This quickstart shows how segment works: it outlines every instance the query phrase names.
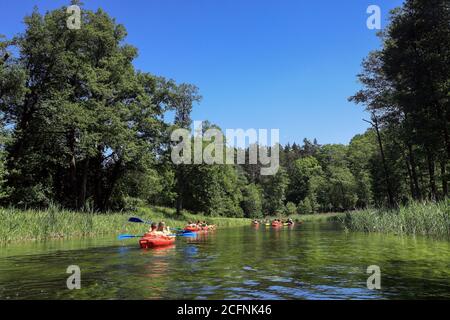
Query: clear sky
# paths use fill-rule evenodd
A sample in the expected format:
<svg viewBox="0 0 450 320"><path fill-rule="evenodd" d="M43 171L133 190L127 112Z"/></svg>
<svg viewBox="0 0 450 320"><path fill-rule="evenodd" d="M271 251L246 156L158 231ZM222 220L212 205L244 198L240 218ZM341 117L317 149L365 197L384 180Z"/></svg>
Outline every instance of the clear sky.
<svg viewBox="0 0 450 320"><path fill-rule="evenodd" d="M355 134L364 132L368 125L361 119L367 116L360 106L347 102L347 98L359 89L355 76L360 70L361 59L370 51L379 47L376 31L366 28L367 7L372 4L378 5L382 10L383 28L389 10L401 4L402 0L347 0L343 1L325 0L129 0L84 0L84 7L91 9L101 7L127 28L128 34L127 42L139 48L139 57L135 63L137 68L154 74L197 85L204 99L201 104L194 107L193 120L208 120L224 128L249 128L280 129L281 143L301 142L305 137L310 139L317 138L320 143L348 143ZM23 18L36 4L41 12L68 4L70 0L38 0L14 1L0 0L0 34L10 36L24 29Z"/></svg>

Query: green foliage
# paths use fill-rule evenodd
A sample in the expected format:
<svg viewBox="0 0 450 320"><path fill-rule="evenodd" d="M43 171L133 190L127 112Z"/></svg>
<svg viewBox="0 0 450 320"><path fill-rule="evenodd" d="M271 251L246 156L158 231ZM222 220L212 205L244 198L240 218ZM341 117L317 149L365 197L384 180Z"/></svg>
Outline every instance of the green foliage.
<svg viewBox="0 0 450 320"><path fill-rule="evenodd" d="M285 207L285 215L287 216L291 216L297 214L297 206L293 203L288 201Z"/></svg>
<svg viewBox="0 0 450 320"><path fill-rule="evenodd" d="M143 219L150 221L165 221L167 225L173 228L181 228L186 225L186 221L198 219L216 225L220 228L234 226L242 226L251 224L249 219L212 218L185 212L181 216L177 216L174 209L159 207L139 207L137 212L133 213L129 212L110 212L106 213L80 212L76 212L62 209L57 206L51 205L47 210L32 210L0 209L0 244L19 241L42 240L60 238L79 238L105 236L111 236L115 237L120 234L141 234L148 229L148 225L127 222L130 216L136 215Z"/></svg>
<svg viewBox="0 0 450 320"><path fill-rule="evenodd" d="M157 157L167 140L166 130L169 125L162 120L165 110L176 110L177 117L186 120L194 102L199 99L195 86L185 84L177 85L172 81L134 70L133 61L137 56L137 49L124 43L126 32L125 28L101 10L96 11L82 10L82 29L72 31L66 27L67 16L63 8L42 15L35 11L25 19L26 30L12 42L0 42L1 51L5 51L12 46L19 50L18 56L10 58L0 66L1 79L0 84L0 110L7 126L12 129L12 140L7 146L7 184L11 191L9 202L19 206L46 207L53 201L69 208L82 209L91 204L96 211L122 207L126 196L152 199L165 188L156 169Z"/></svg>
<svg viewBox="0 0 450 320"><path fill-rule="evenodd" d="M363 104L370 113L374 127L381 133L379 139L380 159L371 163L371 168L374 184L372 189L375 203L381 205L391 202L398 204L409 198L420 200L426 197L432 201L448 197L448 171L450 152L449 115L450 69L450 58L448 54L450 50L450 13L447 0L406 0L402 6L392 12L389 25L381 35L383 47L371 53L363 62L363 71L358 77L364 87L350 99Z"/></svg>
<svg viewBox="0 0 450 320"><path fill-rule="evenodd" d="M298 214L306 215L308 214L312 214L315 212L311 199L308 197L307 197L299 203L297 210Z"/></svg>
<svg viewBox="0 0 450 320"><path fill-rule="evenodd" d="M371 171L371 160L377 156L376 138L374 130L369 130L364 134L355 136L351 141L348 148L347 153L349 168L356 180L356 192L358 199L356 205L357 207L362 208L372 205L373 199L372 185L373 181Z"/></svg>
<svg viewBox="0 0 450 320"><path fill-rule="evenodd" d="M249 184L244 186L242 191L243 199L241 205L244 212L245 217L250 218L262 218L262 191L257 185L253 184Z"/></svg>
<svg viewBox="0 0 450 320"><path fill-rule="evenodd" d="M318 161L313 156L309 156L304 158L299 159L294 162L294 165L289 174L290 181L289 188L287 199L295 204L297 204L304 200L307 196L315 192L314 188L316 187L314 184L315 179L317 180L322 174L322 169Z"/></svg>
<svg viewBox="0 0 450 320"><path fill-rule="evenodd" d="M289 182L288 176L284 168L280 168L275 175L269 176L264 177L262 184L264 192L264 196L263 207L265 212L271 215L281 214L284 210L284 205Z"/></svg>
<svg viewBox="0 0 450 320"><path fill-rule="evenodd" d="M425 235L436 237L450 237L450 206L448 201L436 203L422 203L414 202L406 206L401 206L397 209L393 210L380 209L382 210L369 209L350 213L340 219L344 224L348 230L354 231L371 232L381 232L398 234Z"/></svg>

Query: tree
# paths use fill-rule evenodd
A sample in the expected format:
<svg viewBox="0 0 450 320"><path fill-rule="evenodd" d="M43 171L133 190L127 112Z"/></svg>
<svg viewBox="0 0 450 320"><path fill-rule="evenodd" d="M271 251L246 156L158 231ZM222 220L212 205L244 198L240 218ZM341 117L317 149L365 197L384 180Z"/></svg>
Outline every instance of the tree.
<svg viewBox="0 0 450 320"><path fill-rule="evenodd" d="M162 120L165 99L161 99L158 85L159 79L149 74L138 72L134 69L133 61L137 55L137 49L124 43L126 30L101 10L96 11L82 10L82 29L72 31L66 27L67 16L65 8L47 12L43 17L37 10L25 19L26 31L11 42L1 42L2 47L15 47L19 55L8 59L0 72L8 74L6 81L2 80L0 90L2 96L0 106L5 125L12 129L12 141L7 147L8 185L11 189L10 202L16 205L30 206L45 206L54 201L70 208L81 209L89 201L96 210L104 211L111 207L111 201L121 179L133 172L144 172L151 164L159 146L162 134L166 127Z"/></svg>
<svg viewBox="0 0 450 320"><path fill-rule="evenodd" d="M318 195L319 203L322 203L322 210L327 211L338 211L351 210L355 208L357 200L356 187L357 187L356 182L354 177L348 168L344 167L333 166L328 169L327 178L323 180L321 186L319 187L320 191Z"/></svg>
<svg viewBox="0 0 450 320"><path fill-rule="evenodd" d="M350 99L356 102L365 104L368 111L372 113L378 132L378 140L386 133L391 139L385 149L394 147L400 152L397 158L397 152L390 153L395 158L383 157L386 185L384 189L389 193L390 203L395 201L397 190L394 186L398 181L391 176L401 176L404 167L408 178L411 197L420 200L425 192L431 200L448 195L448 179L447 168L449 156L449 89L450 59L448 53L450 49L450 12L447 0L407 0L401 8L397 8L392 12L389 26L381 35L383 43L381 50L371 53L363 63L363 71L358 77L364 88ZM424 184L421 178L424 173L428 176L428 183ZM441 179L441 191L436 182ZM437 163L440 168L440 178L437 171ZM399 158L403 163L402 167L398 165Z"/></svg>
<svg viewBox="0 0 450 320"><path fill-rule="evenodd" d="M262 217L262 191L257 185L253 184L249 184L243 187L242 193L243 199L241 205L244 212L245 217L250 218L258 218Z"/></svg>
<svg viewBox="0 0 450 320"><path fill-rule="evenodd" d="M287 196L287 200L292 202L298 205L302 201L309 195L315 192L312 187L312 178L322 175L322 169L318 161L312 156L307 157L296 160L293 168L289 174L290 182Z"/></svg>
<svg viewBox="0 0 450 320"><path fill-rule="evenodd" d="M286 198L286 194L289 182L288 176L284 168L280 168L276 174L271 176L266 176L262 183L264 195L263 207L266 214L281 214L284 210L284 203Z"/></svg>
<svg viewBox="0 0 450 320"><path fill-rule="evenodd" d="M373 194L372 186L373 180L371 172L371 161L376 155L377 150L375 134L374 130L370 129L363 134L353 137L349 145L347 153L349 168L356 180L357 187L356 191L358 198L357 207L364 208L371 206L373 203Z"/></svg>

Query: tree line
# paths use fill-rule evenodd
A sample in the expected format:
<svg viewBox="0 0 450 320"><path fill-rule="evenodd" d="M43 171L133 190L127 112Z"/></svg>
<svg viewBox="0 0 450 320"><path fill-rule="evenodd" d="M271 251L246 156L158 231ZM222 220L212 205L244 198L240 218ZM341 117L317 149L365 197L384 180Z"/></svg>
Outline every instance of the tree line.
<svg viewBox="0 0 450 320"><path fill-rule="evenodd" d="M348 145L333 144L321 145L315 140L280 146L280 168L275 176L260 176L260 165L174 165L170 158L170 134L174 128L190 128L192 107L202 100L197 87L134 69L133 61L137 56L137 48L125 43L126 29L103 11L82 10L81 30L71 30L66 27L67 14L64 8L40 14L37 10L25 18L25 32L10 39L0 39L0 202L5 206L44 208L52 204L76 210L108 211L129 209L148 204L166 206L214 215L233 217L259 217L270 214L301 214L331 211L341 211L374 206L393 206L413 200L445 198L448 194L449 120L449 51L449 7L446 0L408 0L401 9L393 10L389 27L380 35L383 44L381 49L370 54L363 63L363 71L358 77L364 88L349 99L365 105L371 116L367 121L373 126L363 134L356 135ZM174 121L169 121L167 115L169 111L175 114ZM206 128L216 126L207 122Z"/></svg>
<svg viewBox="0 0 450 320"><path fill-rule="evenodd" d="M445 0L407 0L403 6L392 11L388 28L379 34L382 42L382 48L370 53L363 63L363 70L358 77L364 88L349 99L364 105L371 115L370 122L377 134L383 169L378 188L383 189L387 195L387 205L394 206L405 196L418 200L428 199L435 200L446 198L448 194L450 143L449 131L450 115L449 97L450 89L450 3Z"/></svg>

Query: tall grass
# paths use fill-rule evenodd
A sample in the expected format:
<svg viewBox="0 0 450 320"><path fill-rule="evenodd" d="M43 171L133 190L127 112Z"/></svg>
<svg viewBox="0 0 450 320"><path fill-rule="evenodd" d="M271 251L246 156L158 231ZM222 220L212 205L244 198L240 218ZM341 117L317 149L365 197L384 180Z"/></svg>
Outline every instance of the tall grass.
<svg viewBox="0 0 450 320"><path fill-rule="evenodd" d="M287 218L291 218L294 221L298 223L307 222L319 222L336 221L340 221L346 215L345 211L340 213L327 213L305 214L296 214L287 216L283 215L271 216L266 216L265 219L267 219L271 221L275 219L279 219L286 220Z"/></svg>
<svg viewBox="0 0 450 320"><path fill-rule="evenodd" d="M211 224L215 224L219 227L225 227L247 225L251 223L249 219L206 217L185 212L181 215L177 215L173 209L156 207L140 209L136 212L107 213L77 212L65 210L53 206L46 210L28 210L24 211L12 208L4 209L0 208L0 244L16 241L29 241L62 238L92 237L106 235L116 235L122 233L141 234L149 228L146 225L126 222L130 216L137 216L145 220L152 221L165 221L168 226L175 228L180 228L185 226L187 220L205 220Z"/></svg>
<svg viewBox="0 0 450 320"><path fill-rule="evenodd" d="M294 215L288 216L295 221L308 222L319 222L332 221L336 221L345 216L345 213L319 213L315 214L299 215Z"/></svg>
<svg viewBox="0 0 450 320"><path fill-rule="evenodd" d="M436 237L446 237L450 238L450 200L434 203L421 203L415 202L407 206L403 206L395 210L368 209L349 213L344 217L341 220L347 230L353 231L374 232L379 232L399 234L424 235Z"/></svg>

